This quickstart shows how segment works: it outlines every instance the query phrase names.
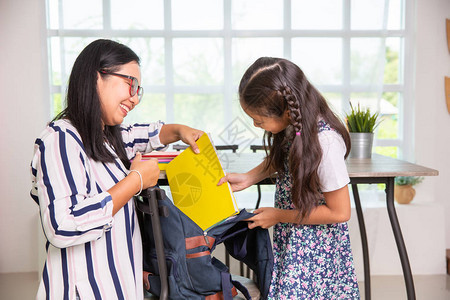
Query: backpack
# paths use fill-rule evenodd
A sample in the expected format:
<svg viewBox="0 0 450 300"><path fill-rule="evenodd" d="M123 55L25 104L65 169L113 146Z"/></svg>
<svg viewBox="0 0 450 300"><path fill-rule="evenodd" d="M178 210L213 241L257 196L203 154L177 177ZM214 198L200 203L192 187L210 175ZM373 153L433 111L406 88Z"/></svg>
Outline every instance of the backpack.
<svg viewBox="0 0 450 300"><path fill-rule="evenodd" d="M211 255L218 244L223 243L229 254L236 259L242 261L255 272L257 285L260 291L261 299L267 299L273 267L273 258L271 241L268 230L260 228L248 229L246 221L241 221L255 215L243 209L238 214L211 228L207 231L203 231L200 227L176 207L163 190L156 188L153 193L158 199L159 221L163 240L169 290L168 295L169 299L230 299L237 294L236 288L240 290L246 298L251 299L248 291L238 281L233 281L226 265ZM144 271L149 272L148 279L150 286L148 290L154 295L160 296L161 290L161 282L157 259L151 212L149 205L151 194L147 189L142 196L134 197L142 233Z"/></svg>

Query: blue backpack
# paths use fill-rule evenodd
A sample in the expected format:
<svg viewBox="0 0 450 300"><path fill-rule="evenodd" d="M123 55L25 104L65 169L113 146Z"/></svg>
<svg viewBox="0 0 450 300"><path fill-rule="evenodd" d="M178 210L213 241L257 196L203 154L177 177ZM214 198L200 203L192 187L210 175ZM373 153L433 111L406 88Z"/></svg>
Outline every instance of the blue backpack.
<svg viewBox="0 0 450 300"><path fill-rule="evenodd" d="M153 193L158 199L159 221L161 228L168 279L168 299L223 299L230 300L237 294L236 288L240 290L246 298L251 299L248 291L238 281L233 281L227 267L220 260L210 255L217 245L223 243L229 254L236 259L243 262L255 272L257 285L260 291L261 299L267 299L273 268L273 260L272 247L268 230L260 228L248 229L246 221L241 221L254 215L242 209L239 214L228 219L205 232L174 205L172 201L166 196L163 190L157 188ZM147 189L142 196L136 197L135 201L140 222L143 244L144 271L149 272L148 279L150 286L147 290L156 296L160 296L161 290L161 283L155 246L151 210L149 206L150 195Z"/></svg>

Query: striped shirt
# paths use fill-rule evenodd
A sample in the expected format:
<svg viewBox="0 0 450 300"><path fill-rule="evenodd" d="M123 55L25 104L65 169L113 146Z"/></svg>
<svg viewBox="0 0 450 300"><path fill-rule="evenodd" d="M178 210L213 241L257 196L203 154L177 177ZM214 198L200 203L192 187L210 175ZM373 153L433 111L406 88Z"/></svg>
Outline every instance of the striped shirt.
<svg viewBox="0 0 450 300"><path fill-rule="evenodd" d="M79 134L75 128L66 120L59 120L49 124L35 143L33 160L31 164L32 180L31 196L39 205L42 226L47 240L46 247L47 255L36 299L74 299L77 290L81 299L143 299L142 250L141 237L134 205L132 199L112 217L113 205L111 195L106 191L127 175L128 171L118 157L114 162L108 163L96 162L87 156ZM144 153L165 149L158 138L163 122L148 124L136 124L132 126L121 126L123 139L128 157L133 158L137 151Z"/></svg>

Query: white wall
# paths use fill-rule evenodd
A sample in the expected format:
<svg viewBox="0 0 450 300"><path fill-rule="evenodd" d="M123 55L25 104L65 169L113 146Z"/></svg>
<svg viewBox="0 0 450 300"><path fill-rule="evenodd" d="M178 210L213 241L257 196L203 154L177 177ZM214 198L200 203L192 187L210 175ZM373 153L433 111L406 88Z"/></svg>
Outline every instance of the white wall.
<svg viewBox="0 0 450 300"><path fill-rule="evenodd" d="M450 216L450 196L448 192L450 181L450 115L446 107L444 85L444 76L450 77L450 54L447 46L445 24L446 18L450 18L450 1L446 0L417 0L416 49L415 101L415 152L416 162L435 169L439 171L439 177L429 177L417 188L417 195L419 199L426 198L436 201L445 207L445 216ZM445 223L446 241L446 248L450 248L450 218L446 217Z"/></svg>
<svg viewBox="0 0 450 300"><path fill-rule="evenodd" d="M1 151L0 192L0 273L38 271L37 236L39 225L37 217L37 207L29 196L30 181L29 166L32 153L34 140L50 117L48 101L45 23L43 0L0 0L0 7L0 90L2 109L0 137L2 141ZM405 222L431 224L426 220L416 213L421 210L421 204L427 205L422 209L432 212L436 208L445 207L445 216L450 213L450 200L446 189L450 181L450 116L446 110L444 88L444 76L450 76L450 55L446 47L445 18L450 18L450 0L416 0L416 32L414 37L416 50L414 106L415 104L415 162L439 170L440 176L427 178L417 189L417 205L399 209L400 224ZM435 233L432 226L403 226L405 240L410 254L413 273L425 273L426 255L409 240L421 241L423 238ZM388 225L382 231L376 224L384 224L383 219L372 226L368 225L369 220L380 213L373 209L372 217L366 218L370 250L384 241L384 237L393 235ZM375 250L371 257L373 270L382 273L386 271L377 270L377 260L388 261L392 259L383 257L384 252ZM446 219L446 247L450 249L450 218ZM443 215L432 224L442 226ZM357 242L354 240L355 256L359 252ZM388 273L397 273L399 266L395 266L396 270L388 270ZM438 228L437 234L443 236L442 228Z"/></svg>
<svg viewBox="0 0 450 300"><path fill-rule="evenodd" d="M0 273L9 272L24 272L37 270L37 228L38 224L37 207L29 197L30 185L30 178L29 167L33 149L34 140L40 132L48 119L49 111L47 86L45 36L45 9L42 0L0 0L0 92L1 102L0 133L1 147L0 158L1 162L0 175Z"/></svg>

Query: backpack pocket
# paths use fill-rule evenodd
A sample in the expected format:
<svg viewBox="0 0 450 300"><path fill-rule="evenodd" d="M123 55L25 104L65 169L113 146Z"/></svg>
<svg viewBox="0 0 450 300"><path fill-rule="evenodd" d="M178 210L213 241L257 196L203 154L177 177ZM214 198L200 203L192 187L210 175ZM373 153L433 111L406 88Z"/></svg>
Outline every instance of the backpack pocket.
<svg viewBox="0 0 450 300"><path fill-rule="evenodd" d="M184 299L181 294L179 290L179 285L178 281L180 280L179 275L178 268L178 264L174 256L169 253L166 253L166 263L168 275L169 295L169 299ZM156 253L151 253L148 257L147 261L148 271L152 273L148 277L150 285L150 292L155 295L159 296L161 293L161 284L157 259Z"/></svg>
<svg viewBox="0 0 450 300"><path fill-rule="evenodd" d="M186 250L186 260L187 272L189 275L192 287L195 292L206 295L211 294L222 290L221 281L221 272L213 263L216 259L211 256L210 249L205 246L201 246L195 248Z"/></svg>

